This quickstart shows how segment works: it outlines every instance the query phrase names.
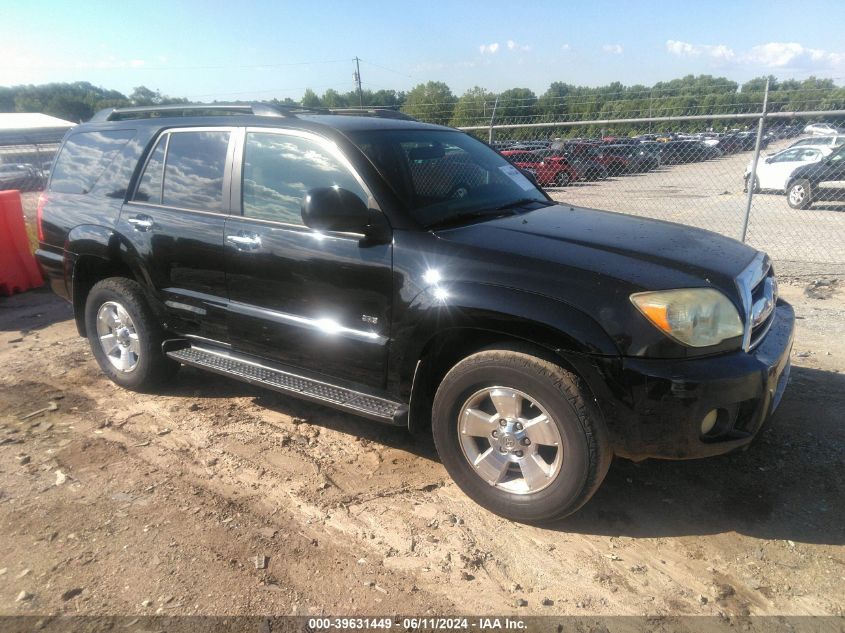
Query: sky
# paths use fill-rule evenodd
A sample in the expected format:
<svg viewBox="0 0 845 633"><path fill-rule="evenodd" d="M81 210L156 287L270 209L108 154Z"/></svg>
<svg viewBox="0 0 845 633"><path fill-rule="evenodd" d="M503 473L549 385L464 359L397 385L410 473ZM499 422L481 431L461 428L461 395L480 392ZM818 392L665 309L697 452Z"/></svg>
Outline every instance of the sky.
<svg viewBox="0 0 845 633"><path fill-rule="evenodd" d="M779 78L829 77L845 85L845 12L841 0L765 2L679 0L669 2L582 0L513 2L451 0L326 2L242 0L111 2L0 0L0 85L62 81L87 81L128 94L139 84L194 101L300 98L308 86L320 94L329 87L344 92L353 89L354 56L360 57L363 88L406 90L426 80L445 81L457 95L476 85L495 91L524 86L540 94L554 81L593 86L619 81L625 84L650 84L691 74L713 74L741 82L756 76L772 74Z"/></svg>

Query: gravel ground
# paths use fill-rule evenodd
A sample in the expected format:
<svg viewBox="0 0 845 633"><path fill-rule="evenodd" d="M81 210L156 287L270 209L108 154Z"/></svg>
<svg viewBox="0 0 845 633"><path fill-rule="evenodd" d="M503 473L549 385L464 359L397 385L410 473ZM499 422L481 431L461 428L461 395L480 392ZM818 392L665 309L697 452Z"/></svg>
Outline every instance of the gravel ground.
<svg viewBox="0 0 845 633"><path fill-rule="evenodd" d="M101 375L84 340L77 337L68 305L42 290L0 301L0 614L438 614L700 615L842 614L845 609L845 477L843 463L845 396L845 295L835 282L810 289L784 283L781 293L795 304L798 320L792 383L771 426L748 451L702 461L633 463L617 459L599 492L578 515L545 529L514 524L487 513L467 499L446 476L427 435L417 436L187 368L159 395L139 395L118 388Z"/></svg>

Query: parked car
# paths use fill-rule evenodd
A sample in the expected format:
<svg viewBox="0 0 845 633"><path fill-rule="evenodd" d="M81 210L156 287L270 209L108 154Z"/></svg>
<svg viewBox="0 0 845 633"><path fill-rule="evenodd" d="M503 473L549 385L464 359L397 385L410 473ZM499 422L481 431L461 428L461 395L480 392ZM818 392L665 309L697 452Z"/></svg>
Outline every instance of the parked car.
<svg viewBox="0 0 845 633"><path fill-rule="evenodd" d="M128 389L149 390L172 382L180 365L192 366L385 423L432 432L439 458L460 489L483 506L513 520L548 522L578 510L597 490L614 457L679 459L712 456L748 446L778 406L788 380L794 323L793 309L779 298L769 257L746 244L697 228L556 203L492 148L460 131L404 119L305 112L282 107L214 104L107 110L67 132L37 212L38 258L54 290L71 301L79 334L88 337L95 362L113 382Z"/></svg>
<svg viewBox="0 0 845 633"><path fill-rule="evenodd" d="M576 153L568 149L571 145L560 140L556 140L552 144L550 149L536 152L544 157L553 157L560 156L565 158L569 164L578 170L581 175L580 179L589 181L602 180L608 178L608 170L597 158L602 154L596 146L586 146Z"/></svg>
<svg viewBox="0 0 845 633"><path fill-rule="evenodd" d="M785 191L791 175L796 168L812 163L817 163L830 154L833 150L829 147L800 146L786 149L767 157L758 160L756 175L753 182L753 191L770 190ZM753 161L750 161L745 170L744 176L745 190L749 187L749 180L752 169Z"/></svg>
<svg viewBox="0 0 845 633"><path fill-rule="evenodd" d="M845 201L845 144L820 161L799 167L793 171L786 186L786 195L789 206L795 209L808 209L814 202L837 200Z"/></svg>
<svg viewBox="0 0 845 633"><path fill-rule="evenodd" d="M573 181L582 179L584 175L563 156L552 156L546 157L541 153L529 151L506 150L500 153L518 168L526 170L533 175L539 185L544 186L566 186Z"/></svg>
<svg viewBox="0 0 845 633"><path fill-rule="evenodd" d="M836 135L842 133L842 130L828 123L811 123L804 127L802 131L806 134L823 135Z"/></svg>
<svg viewBox="0 0 845 633"><path fill-rule="evenodd" d="M631 144L615 145L606 145L601 150L603 154L623 158L628 162L624 170L629 173L646 172L659 167L661 163L660 152L652 150L650 146L639 143L636 145Z"/></svg>
<svg viewBox="0 0 845 633"><path fill-rule="evenodd" d="M820 135L816 136L812 136L796 141L789 146L791 148L796 147L807 146L826 147L835 148L844 144L845 144L845 135L827 135L825 136Z"/></svg>
<svg viewBox="0 0 845 633"><path fill-rule="evenodd" d="M661 152L661 159L664 164L671 164L695 162L711 159L723 155L719 148L709 146L700 141L687 140L685 141L670 141L665 143Z"/></svg>
<svg viewBox="0 0 845 633"><path fill-rule="evenodd" d="M43 189L45 181L44 175L30 164L20 163L0 163L0 190L37 191Z"/></svg>

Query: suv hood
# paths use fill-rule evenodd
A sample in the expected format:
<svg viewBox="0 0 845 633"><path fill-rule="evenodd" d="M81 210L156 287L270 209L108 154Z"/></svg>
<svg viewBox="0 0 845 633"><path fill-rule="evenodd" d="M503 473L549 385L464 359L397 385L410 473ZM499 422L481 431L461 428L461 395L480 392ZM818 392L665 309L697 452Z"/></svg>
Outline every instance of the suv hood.
<svg viewBox="0 0 845 633"><path fill-rule="evenodd" d="M508 267L498 267L500 272L518 267L536 279L552 274L559 280L561 266L588 274L581 279L587 285L597 277L607 277L626 282L635 290L652 290L684 287L711 286L718 288L738 302L735 278L751 261L758 251L737 241L709 231L662 221L610 212L558 204L519 215L505 217L437 233L441 239L495 252L512 256ZM557 274L549 272L549 263L556 264ZM556 294L547 287L536 291L548 294ZM524 277L516 283L525 286Z"/></svg>

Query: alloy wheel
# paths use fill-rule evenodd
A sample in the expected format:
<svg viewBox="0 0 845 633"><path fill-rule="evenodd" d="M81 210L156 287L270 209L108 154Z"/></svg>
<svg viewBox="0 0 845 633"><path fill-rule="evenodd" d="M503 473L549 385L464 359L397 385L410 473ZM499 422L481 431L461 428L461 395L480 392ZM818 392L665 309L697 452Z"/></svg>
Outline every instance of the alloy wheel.
<svg viewBox="0 0 845 633"><path fill-rule="evenodd" d="M478 476L492 486L513 494L530 494L538 492L551 484L560 473L564 451L562 436L553 419L536 399L525 393L509 387L495 386L478 390L460 408L458 431L463 454Z"/></svg>

